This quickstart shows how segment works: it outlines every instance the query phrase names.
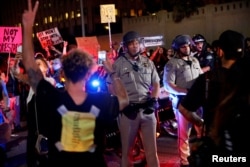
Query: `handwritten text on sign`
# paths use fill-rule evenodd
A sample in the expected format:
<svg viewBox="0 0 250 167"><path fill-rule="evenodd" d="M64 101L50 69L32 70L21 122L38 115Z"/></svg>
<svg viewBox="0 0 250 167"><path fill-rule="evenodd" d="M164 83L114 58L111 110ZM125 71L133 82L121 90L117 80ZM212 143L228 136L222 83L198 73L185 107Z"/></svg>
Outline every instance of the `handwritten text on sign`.
<svg viewBox="0 0 250 167"><path fill-rule="evenodd" d="M21 27L0 27L0 52L3 53L16 53L17 49L18 46L21 45L22 41L22 32Z"/></svg>
<svg viewBox="0 0 250 167"><path fill-rule="evenodd" d="M102 23L116 22L115 13L115 5L113 4L109 4L105 5L100 5L101 22Z"/></svg>
<svg viewBox="0 0 250 167"><path fill-rule="evenodd" d="M41 44L43 48L47 48L45 47L56 45L63 42L63 40L59 32L57 27L50 29L40 32L39 32L36 34L38 39L39 39L40 43Z"/></svg>

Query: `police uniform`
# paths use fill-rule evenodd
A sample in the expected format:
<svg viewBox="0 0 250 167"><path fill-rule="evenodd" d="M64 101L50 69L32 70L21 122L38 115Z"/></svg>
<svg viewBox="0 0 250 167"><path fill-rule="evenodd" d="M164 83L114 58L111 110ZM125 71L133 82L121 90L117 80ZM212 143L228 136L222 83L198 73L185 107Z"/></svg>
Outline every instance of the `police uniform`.
<svg viewBox="0 0 250 167"><path fill-rule="evenodd" d="M215 64L215 56L214 54L210 52L205 51L203 52L201 53L203 54L198 55L198 53L194 54L194 58L195 56L198 60L200 64L201 68L208 66L209 66L211 70L214 68Z"/></svg>
<svg viewBox="0 0 250 167"><path fill-rule="evenodd" d="M168 83L173 83L179 86L180 87L188 89L191 88L191 87L195 80L199 75L203 73L197 59L191 56L188 57L189 61L190 62L188 62L184 60L180 58L175 57L169 61L166 65L164 71L165 69L164 81L165 83L170 82ZM188 63L189 63L191 64L189 65Z"/></svg>
<svg viewBox="0 0 250 167"><path fill-rule="evenodd" d="M157 123L156 118L154 112L149 114L143 113L147 105L147 102L150 97L150 89L154 83L159 83L160 79L154 64L150 59L140 54L137 61L130 61L128 53L119 57L114 63L114 69L117 75L122 81L127 91L129 98L130 103L129 108L125 109L119 116L118 123L121 134L121 140L123 149L121 167L129 166L128 162L130 162L129 157L129 148L132 148L139 129L141 133L143 139L143 145L145 152L147 162L148 166L153 167L159 167L159 163L157 155L156 136L156 127Z"/></svg>
<svg viewBox="0 0 250 167"><path fill-rule="evenodd" d="M164 74L163 79L164 87L167 88L169 83L173 83L179 87L186 89L190 89L192 85L198 76L203 73L200 66L199 62L196 58L192 56L188 56L188 61L186 61L180 58L176 57L174 57L167 62L164 69ZM172 93L170 93L170 99L172 103L173 110L175 114L176 118L178 122L178 142L179 152L181 160L181 164L185 165L189 165L187 158L190 154L189 145L188 141L190 132L191 130L191 125L182 115L179 111L178 108L179 101L185 96Z"/></svg>

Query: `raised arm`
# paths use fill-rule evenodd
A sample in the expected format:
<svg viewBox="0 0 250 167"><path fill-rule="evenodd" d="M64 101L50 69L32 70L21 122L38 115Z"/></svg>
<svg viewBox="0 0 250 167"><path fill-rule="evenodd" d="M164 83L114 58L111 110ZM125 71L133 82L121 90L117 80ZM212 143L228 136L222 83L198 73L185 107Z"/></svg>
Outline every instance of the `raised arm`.
<svg viewBox="0 0 250 167"><path fill-rule="evenodd" d="M38 9L39 3L37 0L35 4L33 9L32 6L31 0L28 0L28 9L26 10L24 10L22 17L23 35L23 39L22 43L23 47L23 64L27 72L30 85L35 92L36 92L36 89L39 82L43 77L43 76L39 68L35 62L34 55L34 50L32 34L33 34L33 27L35 19L36 14Z"/></svg>
<svg viewBox="0 0 250 167"><path fill-rule="evenodd" d="M154 61L155 57L156 59L157 54L159 51L160 47L157 47L154 51L150 57L150 60Z"/></svg>
<svg viewBox="0 0 250 167"><path fill-rule="evenodd" d="M119 103L119 107L120 111L124 109L129 103L128 95L123 83L122 82L118 76L117 76L115 71L114 71L112 67L111 60L106 55L106 61L103 62L105 69L109 75L109 76L111 79L112 84L112 88L114 95L116 95L118 99Z"/></svg>
<svg viewBox="0 0 250 167"><path fill-rule="evenodd" d="M53 46L48 47L55 52L60 55L64 54Z"/></svg>
<svg viewBox="0 0 250 167"><path fill-rule="evenodd" d="M68 42L67 41L63 41L63 51L62 55L65 56L67 53L67 48Z"/></svg>

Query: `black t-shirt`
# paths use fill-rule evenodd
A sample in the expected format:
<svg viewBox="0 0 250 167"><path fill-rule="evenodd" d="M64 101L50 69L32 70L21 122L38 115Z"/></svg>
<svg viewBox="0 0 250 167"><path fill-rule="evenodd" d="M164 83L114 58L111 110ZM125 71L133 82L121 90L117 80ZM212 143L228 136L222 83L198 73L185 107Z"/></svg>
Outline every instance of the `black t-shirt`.
<svg viewBox="0 0 250 167"><path fill-rule="evenodd" d="M40 132L49 138L49 161L51 165L66 166L82 166L82 164L88 164L92 166L99 166L101 167L106 166L103 156L104 141L105 134L104 132L106 125L116 118L119 112L119 105L117 97L106 93L102 93L88 94L86 100L80 105L76 105L72 99L66 91L59 91L46 81L42 79L37 88L37 106L39 122L41 128Z"/></svg>
<svg viewBox="0 0 250 167"><path fill-rule="evenodd" d="M250 74L249 58L243 58L237 62L229 69L221 68L204 74L199 77L195 82L191 88L186 96L181 103L187 110L191 111L195 111L200 106L204 106L205 114L205 122L207 125L207 135L210 129L212 128L217 130L213 132L213 137L219 138L219 149L215 150L223 153L229 153L230 157L232 155L235 157L245 157L249 151L249 137L245 133L244 127L248 127L249 117L249 111L250 107L249 100L250 95L249 92L249 79L246 77ZM205 98L206 90L206 82L207 76L209 80L207 99ZM210 125L213 123L213 126Z"/></svg>
<svg viewBox="0 0 250 167"><path fill-rule="evenodd" d="M208 126L210 125L214 115L214 111L215 107L219 104L220 100L220 97L224 91L230 91L228 90L227 90L229 70L224 68L220 68L220 69L209 71L199 76L194 83L181 103L187 110L195 112L198 108L202 106L204 110L204 119L206 123Z"/></svg>
<svg viewBox="0 0 250 167"><path fill-rule="evenodd" d="M208 127L210 126L214 116L214 111L215 109L224 97L224 95L228 94L232 91L232 87L239 84L244 76L243 76L241 67L242 65L238 64L242 61L237 61L239 62L234 63L230 69L228 69L221 67L216 68L203 74L198 77L185 97L182 101L181 103L184 107L190 111L196 111L201 105L204 109L204 120Z"/></svg>

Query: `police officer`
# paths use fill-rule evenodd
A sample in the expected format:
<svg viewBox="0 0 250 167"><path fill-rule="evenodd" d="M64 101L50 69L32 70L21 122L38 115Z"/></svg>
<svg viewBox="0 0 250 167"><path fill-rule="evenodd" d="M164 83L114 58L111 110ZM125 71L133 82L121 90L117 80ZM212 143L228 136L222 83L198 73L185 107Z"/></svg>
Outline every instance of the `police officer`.
<svg viewBox="0 0 250 167"><path fill-rule="evenodd" d="M215 65L215 54L214 56L213 52L207 50L207 47L208 45L206 40L205 37L200 34L195 34L192 39L195 45L194 50L195 48L196 53L194 54L194 58L195 57L199 60L200 64L201 67L203 72L205 72L209 71L213 69Z"/></svg>
<svg viewBox="0 0 250 167"><path fill-rule="evenodd" d="M156 118L154 113L157 100L159 95L160 85L160 79L154 64L149 58L141 55L140 43L141 39L138 33L133 31L128 31L123 37L123 49L124 53L118 57L114 63L114 69L117 76L121 79L124 84L128 94L129 98L130 104L119 116L118 123L121 136L122 152L122 156L121 167L127 167L132 165L132 151L135 140L138 132L142 132L141 133L146 160L149 167L159 167L159 162L157 154L156 135L156 127L157 123Z"/></svg>
<svg viewBox="0 0 250 167"><path fill-rule="evenodd" d="M178 109L178 105L181 100L186 94L188 90L192 85L195 80L199 75L203 73L200 66L199 61L195 57L191 56L191 50L192 40L189 35L179 35L172 41L172 48L174 49L175 53L174 57L167 62L164 69L163 81L164 87L170 94L170 99L172 102L172 106L177 120L178 126L178 146L181 166L188 166L189 164L187 158L190 154L189 141L189 137L191 129L190 122L184 118L181 114ZM200 133L197 128L197 135L200 136Z"/></svg>

